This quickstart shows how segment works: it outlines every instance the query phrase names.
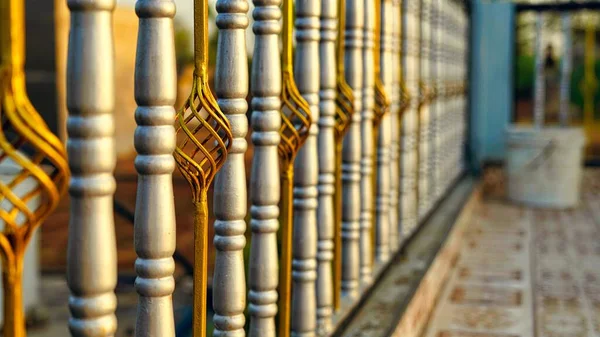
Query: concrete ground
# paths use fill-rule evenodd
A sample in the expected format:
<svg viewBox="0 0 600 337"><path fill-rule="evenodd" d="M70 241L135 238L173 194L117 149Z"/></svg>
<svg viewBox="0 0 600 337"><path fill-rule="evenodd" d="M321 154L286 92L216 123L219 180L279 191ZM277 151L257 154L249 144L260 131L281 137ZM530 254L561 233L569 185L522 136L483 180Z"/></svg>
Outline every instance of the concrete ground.
<svg viewBox="0 0 600 337"><path fill-rule="evenodd" d="M423 337L587 337L600 336L600 170L587 170L584 178L582 203L578 208L565 211L543 210L509 205L500 198L492 198L483 202L466 231L459 257L442 292Z"/></svg>

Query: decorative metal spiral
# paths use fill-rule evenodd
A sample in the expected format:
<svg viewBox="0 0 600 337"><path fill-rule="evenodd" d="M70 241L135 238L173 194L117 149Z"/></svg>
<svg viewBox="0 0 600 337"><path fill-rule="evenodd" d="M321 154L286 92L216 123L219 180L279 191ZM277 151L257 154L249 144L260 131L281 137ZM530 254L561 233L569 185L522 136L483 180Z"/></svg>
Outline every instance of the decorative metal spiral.
<svg viewBox="0 0 600 337"><path fill-rule="evenodd" d="M353 104L354 96L352 90L349 85L348 85L344 76L344 72L343 59L340 66L340 61L338 61L338 74L337 89L335 101L336 105L335 123L334 127L336 143L341 143L348 129L354 109ZM338 49L338 55L340 55L339 48ZM341 54L343 58L343 53L341 53ZM341 49L343 50L343 45Z"/></svg>
<svg viewBox="0 0 600 337"><path fill-rule="evenodd" d="M282 162L282 166L286 169L292 166L293 162L298 151L304 143L308 135L308 131L311 124L310 108L307 103L298 91L294 78L292 66L288 67L284 64L284 68L282 72L282 107L281 111L282 123L279 133L280 133L281 139L278 149Z"/></svg>
<svg viewBox="0 0 600 337"><path fill-rule="evenodd" d="M375 50L374 55L375 91L375 104L373 124L374 126L374 134L375 140L374 144L377 144L378 135L377 130L383 116L388 113L391 105L391 102L383 84L381 77L380 52L381 36L381 5L380 0L375 0L375 30L374 45L373 49Z"/></svg>
<svg viewBox="0 0 600 337"><path fill-rule="evenodd" d="M193 194L193 201L196 207L194 222L194 307L193 330L194 336L206 336L206 312L208 261L208 206L207 197L208 189L216 174L225 162L229 150L232 144L233 137L228 119L221 111L210 89L208 82L208 0L194 0L194 11L195 33L194 38L195 58L195 68L192 89L188 99L176 115L177 135L184 137L178 143L174 153L174 157L182 174L189 183Z"/></svg>
<svg viewBox="0 0 600 337"><path fill-rule="evenodd" d="M389 112L390 107L391 103L387 94L379 77L377 77L375 83L375 100L374 119L373 123L375 128L377 128L381 122L382 118L385 114Z"/></svg>
<svg viewBox="0 0 600 337"><path fill-rule="evenodd" d="M4 319L4 336L25 337L25 324L22 297L22 283L23 261L26 247L35 231L58 205L61 195L65 192L70 175L64 147L60 140L51 132L44 121L32 105L26 93L24 68L25 52L24 19L24 0L11 0L0 3L0 12L2 16L0 34L0 48L1 52L0 75L0 166L6 179L0 180L0 218L4 225L4 230L0 234L0 253L3 269ZM34 181L33 187L27 187L30 181Z"/></svg>
<svg viewBox="0 0 600 337"><path fill-rule="evenodd" d="M409 91L406 86L404 79L402 79L400 83L401 95L400 100L401 98L400 111L400 117L407 111L410 106L412 98L412 97Z"/></svg>
<svg viewBox="0 0 600 337"><path fill-rule="evenodd" d="M346 5L344 0L338 0L338 35L337 40L337 81L336 90L337 90L335 99L336 107L335 121L334 130L335 142L341 146L342 140L348 129L354 109L353 103L354 97L352 89L347 82L345 76L345 67L344 62L345 46L344 29L345 25Z"/></svg>
<svg viewBox="0 0 600 337"><path fill-rule="evenodd" d="M201 195L210 185L216 173L224 163L231 144L232 136L228 119L221 111L208 85L207 76L194 75L191 94L177 114L177 135L183 134L185 138L178 143L175 152L175 159L182 174L190 184L195 201L199 200Z"/></svg>
<svg viewBox="0 0 600 337"><path fill-rule="evenodd" d="M293 202L293 179L294 173L293 164L297 154L309 135L309 129L312 122L309 105L300 94L294 79L292 35L293 31L293 0L284 0L282 11L283 16L282 29L283 50L282 69L282 91L281 98L282 102L281 115L280 142L278 150L281 160L282 194L281 198L282 222L281 228L282 246L279 291L279 331L278 336L283 337L289 336L291 320L292 250Z"/></svg>

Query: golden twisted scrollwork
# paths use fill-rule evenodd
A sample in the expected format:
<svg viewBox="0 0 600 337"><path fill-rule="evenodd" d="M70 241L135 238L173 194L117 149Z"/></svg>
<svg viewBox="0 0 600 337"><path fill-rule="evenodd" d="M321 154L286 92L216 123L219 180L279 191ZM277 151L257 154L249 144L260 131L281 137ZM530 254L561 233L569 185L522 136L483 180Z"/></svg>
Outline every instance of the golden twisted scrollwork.
<svg viewBox="0 0 600 337"><path fill-rule="evenodd" d="M22 297L22 276L25 250L34 232L58 205L61 195L65 192L69 178L69 170L64 147L60 140L52 133L30 102L26 92L24 68L25 50L24 21L24 0L1 1L0 12L2 16L0 32L1 42L0 84L1 88L0 121L2 125L0 133L0 165L2 178L0 182L0 218L5 226L0 236L0 250L2 262L4 301L4 336L21 337L26 336Z"/></svg>
<svg viewBox="0 0 600 337"><path fill-rule="evenodd" d="M206 192L217 172L224 163L232 138L229 122L220 109L207 83L207 76L200 76L194 75L191 94L177 114L177 133L185 135L183 139L179 142L175 151L175 158L182 174L190 184L193 194L194 200L198 201L202 198L201 194Z"/></svg>
<svg viewBox="0 0 600 337"><path fill-rule="evenodd" d="M404 80L401 80L400 84L401 94L400 101L401 99L400 110L400 114L399 118L401 118L403 114L407 111L410 106L412 98L411 94L407 88Z"/></svg>
<svg viewBox="0 0 600 337"><path fill-rule="evenodd" d="M292 44L293 24L293 0L284 0L282 12L283 16L282 31L283 52L282 65L282 89L281 98L282 102L281 115L282 120L279 132L280 136L280 143L277 148L281 159L282 194L281 201L282 219L281 234L282 240L278 311L279 311L279 337L286 337L290 335L291 313L292 258L293 194L294 160L299 150L305 142L309 134L309 129L312 122L309 105L300 94L295 82L293 67L293 48Z"/></svg>
<svg viewBox="0 0 600 337"><path fill-rule="evenodd" d="M382 29L381 24L381 2L378 0L375 3L375 18L374 51L374 64L375 86L375 101L374 118L373 122L374 126L374 135L375 139L374 144L377 144L378 134L378 127L384 115L389 112L391 102L383 84L381 77L380 52L381 38L381 33Z"/></svg>
<svg viewBox="0 0 600 337"><path fill-rule="evenodd" d="M208 261L208 204L207 199L208 189L218 171L224 164L233 139L229 122L227 118L220 109L210 89L208 82L208 0L194 0L194 11L195 33L194 38L195 58L195 68L192 89L189 97L176 116L177 135L182 138L178 143L174 153L174 157L182 174L189 183L192 190L196 212L194 222L194 295L193 336L206 336L206 312Z"/></svg>

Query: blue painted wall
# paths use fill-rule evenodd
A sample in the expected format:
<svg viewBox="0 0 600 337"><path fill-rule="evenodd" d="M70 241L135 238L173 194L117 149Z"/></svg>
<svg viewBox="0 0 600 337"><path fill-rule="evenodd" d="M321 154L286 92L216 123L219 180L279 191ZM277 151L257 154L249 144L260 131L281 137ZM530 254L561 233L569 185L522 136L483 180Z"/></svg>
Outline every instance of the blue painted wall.
<svg viewBox="0 0 600 337"><path fill-rule="evenodd" d="M514 23L515 14L514 5L508 2L491 2L487 0L474 0L472 10L472 36L471 77L471 97L470 114L471 118L470 155L475 169L479 168L483 162L503 160L505 152L505 131L511 119L513 107L513 91Z"/></svg>

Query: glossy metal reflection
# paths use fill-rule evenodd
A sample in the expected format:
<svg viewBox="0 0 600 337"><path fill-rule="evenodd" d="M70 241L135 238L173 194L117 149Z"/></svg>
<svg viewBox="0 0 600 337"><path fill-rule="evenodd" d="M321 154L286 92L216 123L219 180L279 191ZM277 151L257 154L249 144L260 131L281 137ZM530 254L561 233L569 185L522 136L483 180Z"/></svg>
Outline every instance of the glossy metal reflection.
<svg viewBox="0 0 600 337"><path fill-rule="evenodd" d="M319 168L318 185L317 227L318 231L317 256L317 288L316 292L317 308L317 335L322 335L330 333L332 328L333 304L333 273L332 266L335 248L334 242L335 220L335 168L337 160L332 160L335 156L335 131L337 72L336 51L336 43L338 18L338 0L333 1L321 1L319 55L320 81L319 96L319 108L318 159Z"/></svg>
<svg viewBox="0 0 600 337"><path fill-rule="evenodd" d="M138 106L135 112L137 126L134 136L134 143L137 153L135 164L138 174L134 234L134 243L137 256L135 267L137 275L135 286L138 296L138 306L135 331L135 337L147 337L152 336L175 337L175 327L172 296L175 286L173 274L175 270L175 262L173 256L176 246L176 235L175 212L172 176L176 164L173 154L176 144L174 121L176 113L174 106L177 93L177 81L173 18L175 14L175 2L159 0L138 0L136 4L136 13L139 18L138 40L136 56L135 87L135 98Z"/></svg>
<svg viewBox="0 0 600 337"><path fill-rule="evenodd" d="M335 144L335 177L334 212L335 216L334 227L334 274L333 291L334 309L339 309L341 301L342 259L342 146L344 138L349 128L354 110L354 95L352 90L346 81L344 61L345 59L345 39L344 35L346 10L346 0L337 0L338 6L337 62L336 63L337 74L335 103L336 103L334 130Z"/></svg>
<svg viewBox="0 0 600 337"><path fill-rule="evenodd" d="M111 0L69 0L70 18L70 28L67 67L67 105L69 112L67 123L68 138L67 147L70 167L73 175L69 184L70 204L69 241L67 255L67 280L71 293L69 305L72 316L68 322L71 335L81 337L114 336L117 326L116 310L117 300L114 292L117 282L117 252L113 208L113 197L116 187L113 171L116 165L116 156L114 136L115 124L113 115L115 106L114 47L112 24L112 15L117 1Z"/></svg>
<svg viewBox="0 0 600 337"><path fill-rule="evenodd" d="M249 337L276 337L275 317L277 313L279 266L277 255L277 232L279 228L280 174L278 148L280 141L279 131L281 127L281 64L279 52L279 40L281 12L280 8L281 0L254 0L255 8L253 12L254 21L253 28L255 38L251 77L252 101L252 142L254 147L250 181L250 224L252 235L249 262L249 277L248 310L250 322L248 333Z"/></svg>
<svg viewBox="0 0 600 337"><path fill-rule="evenodd" d="M294 336L313 336L316 331L317 305L316 300L317 258L318 227L317 222L319 165L318 160L318 139L320 114L319 113L319 90L320 86L319 71L320 67L319 52L319 18L321 10L321 0L305 0L296 2L295 11L295 37L296 43L294 65L294 76L300 93L308 104L313 122L309 128L309 134L304 145L298 152L294 165L295 174L294 179L294 213L292 279L293 285L290 333Z"/></svg>
<svg viewBox="0 0 600 337"><path fill-rule="evenodd" d="M390 255L390 229L389 206L390 178L390 156L391 134L389 114L392 103L387 92L391 93L391 77L392 73L391 64L391 24L390 19L382 9L391 14L391 1L385 1L383 5L381 0L375 0L374 60L375 90L375 102L373 126L373 143L376 149L374 153L376 168L373 175L374 197L374 213L375 225L373 229L373 233L375 252L374 257L379 262L386 262ZM382 73L382 67L386 73Z"/></svg>
<svg viewBox="0 0 600 337"><path fill-rule="evenodd" d="M247 186L245 156L247 145L248 120L246 115L248 108L247 98L249 89L248 62L246 46L246 30L249 24L248 12L249 5L247 0L217 0L215 6L217 13L215 21L218 29L214 88L218 103L231 126L232 144L225 163L215 178L215 188L213 208L215 217L214 227L215 267L213 275L213 307L214 337L241 336L245 335L246 283L244 253L246 242Z"/></svg>

